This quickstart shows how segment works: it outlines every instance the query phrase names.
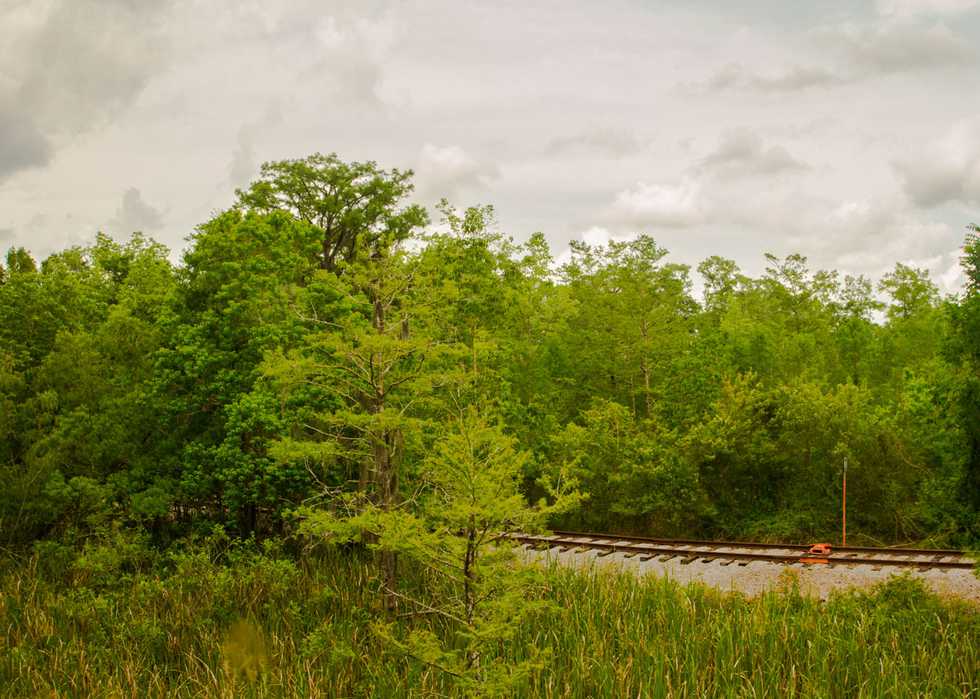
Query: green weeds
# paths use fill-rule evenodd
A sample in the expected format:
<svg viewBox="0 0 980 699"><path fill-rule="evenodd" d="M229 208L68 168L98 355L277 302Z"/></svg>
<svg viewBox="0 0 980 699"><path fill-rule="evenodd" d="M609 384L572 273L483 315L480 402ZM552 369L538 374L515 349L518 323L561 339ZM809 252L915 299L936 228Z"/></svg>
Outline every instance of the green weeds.
<svg viewBox="0 0 980 699"><path fill-rule="evenodd" d="M117 556L91 549L58 572L38 565L37 556L0 570L0 696L260 697L459 696L453 678L399 653L372 630L383 616L371 563L355 552L329 551L298 560L271 546L211 545L165 557L134 573L133 555ZM558 603L532 615L487 661L515 664L532 659L534 668L520 694L541 697L837 697L976 696L980 690L980 613L975 607L936 599L911 578L897 578L871 593L840 593L825 603L802 596L790 580L783 588L753 600L700 587L683 588L667 581L601 573L587 574L557 568L548 572L546 596ZM453 635L446 622L423 616L396 617L406 631L431 632L447 639ZM406 582L424 593L425 578L411 573Z"/></svg>

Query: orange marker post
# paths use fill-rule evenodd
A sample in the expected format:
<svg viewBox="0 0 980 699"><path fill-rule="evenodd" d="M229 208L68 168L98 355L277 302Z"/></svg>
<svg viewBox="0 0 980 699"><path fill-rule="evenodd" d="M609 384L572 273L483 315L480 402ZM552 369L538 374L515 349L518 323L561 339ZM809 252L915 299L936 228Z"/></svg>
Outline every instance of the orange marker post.
<svg viewBox="0 0 980 699"><path fill-rule="evenodd" d="M847 461L847 457L844 458L843 477L843 486L842 509L842 546L846 546L846 489Z"/></svg>

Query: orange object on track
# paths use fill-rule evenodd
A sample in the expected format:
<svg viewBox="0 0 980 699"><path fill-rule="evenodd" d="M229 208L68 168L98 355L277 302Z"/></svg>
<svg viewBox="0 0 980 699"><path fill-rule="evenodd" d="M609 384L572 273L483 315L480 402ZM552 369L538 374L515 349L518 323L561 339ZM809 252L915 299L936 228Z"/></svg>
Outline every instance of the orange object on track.
<svg viewBox="0 0 980 699"><path fill-rule="evenodd" d="M829 560L822 556L829 556L831 552L831 545L827 543L820 543L812 545L806 553L800 558L800 562L807 564L829 564Z"/></svg>

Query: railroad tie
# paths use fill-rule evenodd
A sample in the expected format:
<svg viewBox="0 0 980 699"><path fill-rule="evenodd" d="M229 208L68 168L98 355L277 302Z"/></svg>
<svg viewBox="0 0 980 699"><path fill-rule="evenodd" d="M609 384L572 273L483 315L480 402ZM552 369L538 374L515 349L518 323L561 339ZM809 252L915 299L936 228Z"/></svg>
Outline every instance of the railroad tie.
<svg viewBox="0 0 980 699"><path fill-rule="evenodd" d="M961 569L973 569L973 563L957 560L963 554L958 551L915 549L888 550L867 548L837 551L833 556L820 557L808 556L804 548L798 555L789 555L786 550L793 547L752 543L712 542L680 540L673 541L588 534L567 533L569 536L553 536L549 537L518 535L511 537L529 550L556 550L561 553L592 553L594 557L608 557L614 553L643 562L654 560L666 562L676 559L684 566L699 561L706 564L715 563L725 567L735 564L744 568L754 561L800 567L818 563L831 567L862 565L878 571L894 566L913 568L919 571ZM760 553L749 553L737 548L770 549Z"/></svg>

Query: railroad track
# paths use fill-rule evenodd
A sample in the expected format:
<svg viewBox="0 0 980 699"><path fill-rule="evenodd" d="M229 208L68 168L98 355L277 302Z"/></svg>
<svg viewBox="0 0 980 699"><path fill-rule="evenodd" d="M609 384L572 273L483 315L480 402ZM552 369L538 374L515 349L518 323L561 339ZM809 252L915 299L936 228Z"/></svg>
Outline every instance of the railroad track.
<svg viewBox="0 0 980 699"><path fill-rule="evenodd" d="M946 570L957 569L972 570L975 564L967 558L962 551L931 549L852 547L832 547L828 550L814 552L811 546L801 545L673 539L662 539L594 533L556 531L549 535L512 534L512 539L530 548L566 551L597 551L599 557L615 553L642 561L654 559L665 561L676 559L680 564L689 564L696 561L717 562L723 566L734 564L744 566L752 562L765 562L784 565L858 566L863 564L878 570L885 567Z"/></svg>

